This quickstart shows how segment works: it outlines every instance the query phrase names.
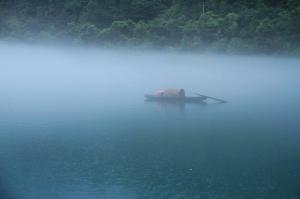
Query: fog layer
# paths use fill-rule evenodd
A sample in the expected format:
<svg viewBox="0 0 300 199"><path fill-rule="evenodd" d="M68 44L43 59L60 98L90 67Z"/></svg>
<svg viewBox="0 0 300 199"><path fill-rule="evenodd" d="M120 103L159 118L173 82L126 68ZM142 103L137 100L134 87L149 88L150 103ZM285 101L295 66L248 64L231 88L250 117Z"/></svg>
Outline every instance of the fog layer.
<svg viewBox="0 0 300 199"><path fill-rule="evenodd" d="M299 85L300 59L246 56L231 56L204 54L195 54L155 51L108 50L92 48L69 48L0 44L0 128L1 164L0 177L8 193L20 198L195 198L238 198L244 196L250 198L297 198L299 181L300 102ZM226 104L215 104L211 101L206 105L190 105L180 106L145 102L143 94L165 88L185 88L188 95L199 93L227 100Z"/></svg>

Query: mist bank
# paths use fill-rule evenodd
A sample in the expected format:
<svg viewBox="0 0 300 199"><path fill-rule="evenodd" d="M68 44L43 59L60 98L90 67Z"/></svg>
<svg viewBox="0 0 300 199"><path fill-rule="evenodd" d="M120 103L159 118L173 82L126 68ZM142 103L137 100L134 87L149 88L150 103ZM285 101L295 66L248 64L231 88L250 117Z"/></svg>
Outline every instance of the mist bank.
<svg viewBox="0 0 300 199"><path fill-rule="evenodd" d="M298 75L300 59L296 58L265 56L246 56L184 53L164 51L139 51L128 49L82 48L76 48L60 46L24 45L0 44L0 91L4 94L2 100L8 100L9 104L14 98L22 103L22 98L14 94L26 95L30 101L32 96L41 97L42 101L50 99L57 95L67 99L68 104L74 100L107 99L111 101L116 98L117 103L112 106L119 104L119 99L128 97L133 103L137 99L143 102L143 94L151 93L157 89L170 88L184 88L189 92L197 92L207 95L222 98L232 102L236 98L242 98L241 101L265 100L269 98L257 97L266 92L292 91L290 93L297 93L291 85L299 85ZM274 94L278 100L280 94ZM50 100L50 104L58 102ZM281 97L286 98L286 93ZM99 96L95 99L94 95Z"/></svg>
<svg viewBox="0 0 300 199"><path fill-rule="evenodd" d="M230 1L208 0L204 1L164 0L137 1L133 0L109 1L86 0L82 1L77 0L49 1L18 0L14 1L0 1L0 36L2 40L27 42L60 43L79 45L92 45L104 47L121 47L156 48L194 51L248 54L258 53L263 54L300 54L300 28L299 24L300 16L300 2L296 0L280 0Z"/></svg>
<svg viewBox="0 0 300 199"><path fill-rule="evenodd" d="M137 199L142 198L173 199L190 198L295 198L299 195L300 173L299 145L300 139L300 95L299 90L300 58L278 58L259 56L221 56L201 54L171 53L125 50L108 50L93 48L71 48L24 45L0 45L0 174L0 191L6 192L7 198L34 199L130 198ZM185 88L187 96L199 93L227 100L226 104L177 104L146 102L143 95L162 88Z"/></svg>

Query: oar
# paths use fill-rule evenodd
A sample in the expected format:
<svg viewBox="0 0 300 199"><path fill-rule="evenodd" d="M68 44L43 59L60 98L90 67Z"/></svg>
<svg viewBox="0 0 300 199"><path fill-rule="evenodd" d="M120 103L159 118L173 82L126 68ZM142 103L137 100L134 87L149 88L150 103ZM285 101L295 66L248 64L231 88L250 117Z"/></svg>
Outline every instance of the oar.
<svg viewBox="0 0 300 199"><path fill-rule="evenodd" d="M228 101L225 101L225 100L212 97L203 95L198 93L196 93L196 95L204 97L215 100L215 101L219 101L221 103L225 103Z"/></svg>

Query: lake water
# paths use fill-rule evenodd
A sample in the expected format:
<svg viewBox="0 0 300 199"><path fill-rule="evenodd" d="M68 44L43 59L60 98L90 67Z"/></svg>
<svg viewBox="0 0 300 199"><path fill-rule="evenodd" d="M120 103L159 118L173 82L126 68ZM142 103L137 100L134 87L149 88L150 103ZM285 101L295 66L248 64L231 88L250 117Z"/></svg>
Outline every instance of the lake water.
<svg viewBox="0 0 300 199"><path fill-rule="evenodd" d="M144 198L163 199L202 198L206 199L245 198L285 198L296 199L300 197L300 59L291 58L240 56L204 55L163 52L148 52L89 49L80 49L0 44L0 171L1 191L6 198L35 199L99 199L123 198L127 199ZM188 95L196 92L228 100L226 104L215 104L212 100L205 105L190 104L182 105L145 102L143 95L160 88L185 88Z"/></svg>

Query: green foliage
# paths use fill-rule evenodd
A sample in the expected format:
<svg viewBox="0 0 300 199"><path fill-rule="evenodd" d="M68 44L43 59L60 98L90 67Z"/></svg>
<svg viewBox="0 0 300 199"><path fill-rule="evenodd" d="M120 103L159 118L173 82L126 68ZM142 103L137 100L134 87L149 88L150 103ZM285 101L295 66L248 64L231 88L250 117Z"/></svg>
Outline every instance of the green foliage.
<svg viewBox="0 0 300 199"><path fill-rule="evenodd" d="M109 41L114 42L118 44L126 43L133 36L133 32L135 25L135 24L133 21L129 20L126 20L122 21L114 21L110 27L102 30L103 31L99 32L98 37L101 41Z"/></svg>
<svg viewBox="0 0 300 199"><path fill-rule="evenodd" d="M237 0L111 0L45 0L41 1L33 0L0 0L0 38L12 38L30 41L42 40L51 42L58 39L74 43L86 43L106 45L134 45L152 47L165 47L204 50L222 52L251 52L276 53L299 52L300 47L300 0L255 0L251 1Z"/></svg>
<svg viewBox="0 0 300 199"><path fill-rule="evenodd" d="M130 15L129 15L131 19L136 20L147 20L152 18L156 16L164 9L164 5L161 0L133 0L131 1L130 2L129 11Z"/></svg>
<svg viewBox="0 0 300 199"><path fill-rule="evenodd" d="M231 13L229 13L225 16L224 21L224 26L223 35L227 37L232 37L237 34L237 32L239 27L238 18L239 20L239 15L233 12Z"/></svg>
<svg viewBox="0 0 300 199"><path fill-rule="evenodd" d="M93 41L97 38L97 34L99 31L99 29L93 24L88 23L84 24L80 27L79 32L79 39L83 41Z"/></svg>

